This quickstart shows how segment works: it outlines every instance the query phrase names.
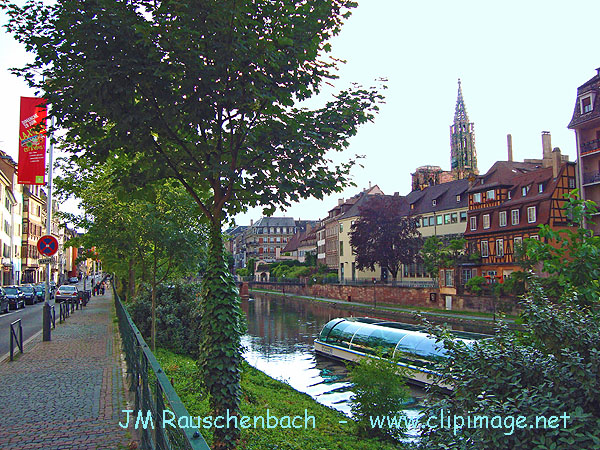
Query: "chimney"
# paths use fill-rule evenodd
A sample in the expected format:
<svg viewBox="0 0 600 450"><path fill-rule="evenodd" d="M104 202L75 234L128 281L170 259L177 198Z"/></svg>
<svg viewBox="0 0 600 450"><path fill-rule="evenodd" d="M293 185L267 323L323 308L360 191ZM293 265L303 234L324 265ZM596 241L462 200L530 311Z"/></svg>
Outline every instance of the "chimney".
<svg viewBox="0 0 600 450"><path fill-rule="evenodd" d="M338 206L341 206L344 202L344 198L340 198L338 201Z"/></svg>
<svg viewBox="0 0 600 450"><path fill-rule="evenodd" d="M399 196L399 192L394 192L394 196L397 197Z"/></svg>
<svg viewBox="0 0 600 450"><path fill-rule="evenodd" d="M369 189L371 189L371 181L369 181Z"/></svg>
<svg viewBox="0 0 600 450"><path fill-rule="evenodd" d="M511 162L513 161L513 155L512 142L512 138L511 134L507 134L507 141L508 157L508 161Z"/></svg>
<svg viewBox="0 0 600 450"><path fill-rule="evenodd" d="M253 219L250 219L250 226L253 226Z"/></svg>
<svg viewBox="0 0 600 450"><path fill-rule="evenodd" d="M555 147L552 153L552 158L553 178L557 179L556 178L558 177L561 165L561 152L559 147Z"/></svg>
<svg viewBox="0 0 600 450"><path fill-rule="evenodd" d="M542 131L543 161L543 167L549 167L552 163L552 153L551 140L551 136L549 131Z"/></svg>

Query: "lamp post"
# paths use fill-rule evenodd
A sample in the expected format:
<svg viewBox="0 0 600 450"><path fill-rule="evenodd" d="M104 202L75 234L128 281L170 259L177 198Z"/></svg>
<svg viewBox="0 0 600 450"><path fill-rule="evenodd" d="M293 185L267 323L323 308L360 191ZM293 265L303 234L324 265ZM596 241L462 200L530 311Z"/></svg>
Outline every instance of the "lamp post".
<svg viewBox="0 0 600 450"><path fill-rule="evenodd" d="M373 292L374 304L374 308L375 310L377 306L376 303L376 279L373 279Z"/></svg>

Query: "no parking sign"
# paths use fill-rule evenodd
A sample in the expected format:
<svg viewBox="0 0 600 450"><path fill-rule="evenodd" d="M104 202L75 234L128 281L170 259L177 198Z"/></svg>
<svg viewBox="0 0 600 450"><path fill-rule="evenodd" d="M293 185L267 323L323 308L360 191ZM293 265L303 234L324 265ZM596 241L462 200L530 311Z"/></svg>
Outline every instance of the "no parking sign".
<svg viewBox="0 0 600 450"><path fill-rule="evenodd" d="M39 252L43 255L48 257L52 256L57 253L58 249L58 242L56 238L50 235L44 235L38 240L37 247Z"/></svg>

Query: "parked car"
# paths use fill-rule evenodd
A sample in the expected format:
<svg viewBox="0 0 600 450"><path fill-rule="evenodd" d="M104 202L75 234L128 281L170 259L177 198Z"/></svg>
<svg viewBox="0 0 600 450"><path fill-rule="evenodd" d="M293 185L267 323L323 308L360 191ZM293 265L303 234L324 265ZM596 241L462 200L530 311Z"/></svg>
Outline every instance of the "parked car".
<svg viewBox="0 0 600 450"><path fill-rule="evenodd" d="M32 305L38 302L38 297L34 288L32 285L23 285L19 287L23 293L24 299L26 304L30 304Z"/></svg>
<svg viewBox="0 0 600 450"><path fill-rule="evenodd" d="M8 313L10 308L9 301L3 289L1 287L0 289L0 312L3 313Z"/></svg>
<svg viewBox="0 0 600 450"><path fill-rule="evenodd" d="M78 290L76 286L72 285L61 285L58 289L55 295L55 302L58 303L68 300L74 300L78 299Z"/></svg>
<svg viewBox="0 0 600 450"><path fill-rule="evenodd" d="M78 277L72 277L68 279L69 283L74 284L78 283L79 281Z"/></svg>
<svg viewBox="0 0 600 450"><path fill-rule="evenodd" d="M36 292L37 297L40 302L44 302L45 300L45 284L36 284L38 285L34 285L33 287ZM52 295L49 297L52 298Z"/></svg>
<svg viewBox="0 0 600 450"><path fill-rule="evenodd" d="M18 286L7 286L3 288L10 305L10 309L17 309L25 307L25 303L24 294Z"/></svg>

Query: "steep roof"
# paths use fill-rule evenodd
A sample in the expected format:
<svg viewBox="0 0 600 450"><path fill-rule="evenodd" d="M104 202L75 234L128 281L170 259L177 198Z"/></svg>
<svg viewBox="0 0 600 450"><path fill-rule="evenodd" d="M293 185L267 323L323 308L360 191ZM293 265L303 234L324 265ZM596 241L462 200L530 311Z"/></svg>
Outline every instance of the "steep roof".
<svg viewBox="0 0 600 450"><path fill-rule="evenodd" d="M254 223L253 227L282 227L280 226L292 227L296 226L296 222L293 218L289 217L263 217Z"/></svg>
<svg viewBox="0 0 600 450"><path fill-rule="evenodd" d="M463 195L468 189L468 179L462 179L427 187L423 190L410 192L406 197L409 205L411 214L421 214L459 208L466 208L468 205L468 195ZM455 200L460 194L460 201ZM434 206L432 200L436 201Z"/></svg>
<svg viewBox="0 0 600 450"><path fill-rule="evenodd" d="M543 166L539 163L510 161L497 161L485 174L477 176L473 184L468 190L469 193L482 191L501 186L510 186L514 177L523 174L527 174L539 169Z"/></svg>
<svg viewBox="0 0 600 450"><path fill-rule="evenodd" d="M593 93L598 94L600 90L600 68L598 68L595 76L586 82L577 89L577 95L573 115L568 127L569 128L575 128L579 125L600 117L600 96L598 95L593 96L594 99L591 111L582 114L579 102L581 96L588 93Z"/></svg>

